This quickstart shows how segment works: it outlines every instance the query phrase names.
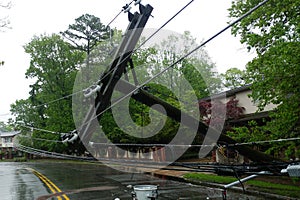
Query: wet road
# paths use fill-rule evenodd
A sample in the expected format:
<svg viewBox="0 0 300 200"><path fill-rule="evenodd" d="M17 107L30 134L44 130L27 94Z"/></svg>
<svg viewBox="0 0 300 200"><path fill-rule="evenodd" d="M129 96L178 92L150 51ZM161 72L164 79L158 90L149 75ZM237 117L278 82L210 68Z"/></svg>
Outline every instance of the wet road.
<svg viewBox="0 0 300 200"><path fill-rule="evenodd" d="M30 200L37 199L41 200L45 199L78 200L90 200L94 199L113 200L116 198L123 200L130 200L132 190L130 186L145 184L158 185L159 199L213 199L222 199L221 190L212 188L202 187L157 177L145 174L131 173L123 173L108 167L94 164L55 162L18 163L2 163L0 165L0 200ZM245 196L240 194L228 193L228 199L260 199L257 197ZM59 197L48 197L54 190L57 192L67 191L66 195Z"/></svg>

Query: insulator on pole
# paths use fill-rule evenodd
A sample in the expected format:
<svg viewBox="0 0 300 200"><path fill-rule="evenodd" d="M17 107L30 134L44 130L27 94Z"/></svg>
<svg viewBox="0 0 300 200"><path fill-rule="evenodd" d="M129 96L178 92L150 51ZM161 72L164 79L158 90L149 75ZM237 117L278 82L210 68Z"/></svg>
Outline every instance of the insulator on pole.
<svg viewBox="0 0 300 200"><path fill-rule="evenodd" d="M124 6L123 5L123 9L124 13L126 13L130 11L132 7L127 4Z"/></svg>
<svg viewBox="0 0 300 200"><path fill-rule="evenodd" d="M134 5L136 5L140 4L141 0L133 0L135 1Z"/></svg>

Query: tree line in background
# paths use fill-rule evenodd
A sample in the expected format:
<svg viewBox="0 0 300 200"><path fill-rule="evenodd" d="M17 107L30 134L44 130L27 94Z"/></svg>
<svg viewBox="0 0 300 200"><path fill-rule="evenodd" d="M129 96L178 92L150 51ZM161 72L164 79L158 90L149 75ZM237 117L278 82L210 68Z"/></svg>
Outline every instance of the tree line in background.
<svg viewBox="0 0 300 200"><path fill-rule="evenodd" d="M241 36L241 42L247 45L249 51L256 51L257 57L248 63L245 71L234 68L229 69L226 73L220 75L213 71L214 65L205 51L201 50L197 55L186 59L164 74L162 80L173 89L171 90L156 84L147 85L151 93L173 105L180 106L172 90L180 90L182 83L178 77L183 77L190 82L196 94L198 99L208 96L211 92L218 93L223 83L228 90L247 84L251 85L252 93L251 97L258 103L260 109L271 103L279 106L269 114L270 119L262 125L251 121L246 127L226 127L230 130L228 134L239 142L243 142L272 139L297 137L299 132L300 114L300 88L298 80L300 76L299 24L300 2L291 0L280 1L270 0L266 5L233 27L232 34ZM16 101L11 107L11 111L16 117L15 124L22 123L28 126L36 127L61 133L68 132L75 129L72 114L72 105L71 96L64 98L73 93L73 85L78 71L85 67L84 63L94 59L93 54L98 55L108 54L120 40L122 32L103 25L98 17L86 14L80 17L65 31L58 34L36 36L25 46L25 50L31 57L30 66L26 73L26 78L32 78L35 82L31 87L30 98ZM132 57L139 77L146 80L165 67L171 64L195 45L195 40L189 32L185 32L182 36L171 36L160 44L149 48L140 48ZM179 123L167 118L166 124L159 134L147 140L142 140L128 135L117 126L110 110L102 115L100 123L111 141L117 143L149 143L167 143L176 133ZM41 131L24 129L24 135L29 134L33 139L23 137L24 144L45 150L71 153L80 144L65 144L46 141L34 140L36 138L51 140L60 140L60 134L46 133ZM145 126L150 123L149 108L132 100L130 104L130 113L133 121L140 126ZM285 152L288 157L299 157L299 143L294 141L289 143L278 143L264 146L263 150L273 155L280 151ZM256 0L234 1L229 11L230 17L234 19L242 15L258 3ZM179 38L185 41L186 46L179 54L174 45ZM229 109L237 110L242 112L235 101L230 101ZM143 65L152 66L148 68L137 68ZM201 104L208 109L209 104ZM196 73L198 69L202 74Z"/></svg>

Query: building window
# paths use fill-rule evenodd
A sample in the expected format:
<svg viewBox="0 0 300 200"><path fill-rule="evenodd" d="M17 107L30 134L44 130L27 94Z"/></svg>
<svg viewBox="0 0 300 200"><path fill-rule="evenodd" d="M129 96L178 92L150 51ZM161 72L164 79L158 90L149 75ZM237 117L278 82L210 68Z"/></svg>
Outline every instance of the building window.
<svg viewBox="0 0 300 200"><path fill-rule="evenodd" d="M12 138L10 137L5 137L4 140L5 143L12 143Z"/></svg>

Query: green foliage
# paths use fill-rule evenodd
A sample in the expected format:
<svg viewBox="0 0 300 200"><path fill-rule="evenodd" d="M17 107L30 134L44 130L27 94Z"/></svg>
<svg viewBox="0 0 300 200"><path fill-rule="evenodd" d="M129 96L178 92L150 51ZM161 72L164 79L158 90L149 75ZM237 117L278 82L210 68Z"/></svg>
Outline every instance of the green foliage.
<svg viewBox="0 0 300 200"><path fill-rule="evenodd" d="M219 176L210 174L194 173L188 173L184 175L184 178L189 179L205 182L209 182L218 183L227 184L233 182L237 180L235 177Z"/></svg>
<svg viewBox="0 0 300 200"><path fill-rule="evenodd" d="M271 181L263 180L265 181L259 180L250 180L243 184L245 184L250 189L252 188L257 191L266 192L273 194L277 194L286 196L291 197L300 198L299 194L300 189L298 185L296 184L293 185L291 179L291 184L287 184L273 183L272 181L273 177L269 180ZM185 178L189 180L194 180L204 182L209 182L223 184L228 184L238 180L237 179L233 177L223 176L219 176L211 174L195 173L188 173L184 175L184 179ZM280 179L283 177L279 178Z"/></svg>
<svg viewBox="0 0 300 200"><path fill-rule="evenodd" d="M25 52L29 54L31 58L30 62L30 66L26 72L26 78L32 78L34 82L31 86L30 95L28 99L16 101L11 107L11 111L16 117L16 124L20 124L53 131L60 133L68 132L75 129L72 112L72 102L70 96L73 92L73 87L76 75L84 60L90 53L92 49L96 47L99 43L113 35L113 31L109 31L109 27L104 26L100 21L100 19L92 15L86 14L76 19L74 24L70 25L67 31L60 33L72 43L65 42L58 34L36 36L24 47ZM23 128L23 138L19 137L22 144L49 151L63 152L72 148L83 149L78 144L72 145L67 149L67 145L51 141L52 140L60 140L60 135L36 130L28 130ZM100 46L107 49L110 44ZM90 73L100 75L95 70ZM85 71L93 68L86 67ZM32 140L28 139L32 136Z"/></svg>
<svg viewBox="0 0 300 200"><path fill-rule="evenodd" d="M253 142L257 141L266 140L270 139L270 135L265 132L264 127L258 125L256 121L253 120L248 122L248 126L237 127L233 127L232 130L233 131L228 131L227 134L238 142Z"/></svg>
<svg viewBox="0 0 300 200"><path fill-rule="evenodd" d="M187 31L180 35L176 35L174 34L169 36L159 44L155 45L151 50L152 54L148 54L147 60L150 61L147 65L147 71L151 77L160 72L165 68L174 65L168 70L159 76L155 81L159 81L163 85L168 86L173 92L179 96L183 96L187 90L191 90L190 85L199 99L207 96L212 93L217 93L220 89L221 81L217 74L214 71L214 65L210 59L206 51L200 50L196 53L185 59L175 65L172 64L177 61L188 52L196 46L196 39Z"/></svg>
<svg viewBox="0 0 300 200"><path fill-rule="evenodd" d="M300 18L299 13L300 3L299 1L289 0L275 1L277 0L269 0L265 5L243 20L233 27L232 32L235 35L241 35L241 42L246 44L248 47L248 49L255 49L257 53L261 54L265 52L276 43L280 41L287 42L295 41L299 41L299 35L300 31L299 26ZM234 0L230 9L229 8L231 18L234 19L241 16L260 2L263 2L260 0L246 0L244 1Z"/></svg>
<svg viewBox="0 0 300 200"><path fill-rule="evenodd" d="M276 139L293 137L299 134L300 116L300 85L299 81L300 73L300 43L299 39L300 33L300 1L288 0L279 1L269 0L267 4L239 23L232 29L233 35L241 35L241 42L246 44L249 50L255 50L257 54L256 58L247 65L247 78L252 84L252 97L254 101L259 102L259 107L261 111L266 105L271 104L278 105L274 112L270 113L271 121L267 124L266 129L271 132L271 138ZM261 1L256 0L248 0L244 1L233 1L232 6L229 10L232 18L237 18ZM272 147L277 150L284 148L279 145ZM295 145L299 147L299 143L294 143Z"/></svg>
<svg viewBox="0 0 300 200"><path fill-rule="evenodd" d="M31 78L34 82L31 86L29 99L18 100L11 107L11 111L16 117L17 123L53 131L60 133L68 132L75 129L72 112L72 104L70 96L74 91L79 91L89 86L92 80L98 80L99 76L111 62L112 53L112 47L120 41L122 32L115 30L111 40L103 41L108 38L110 33L109 29L102 24L99 19L94 16L86 14L76 19L74 24L69 26L69 29L61 34L72 42L70 44L57 34L36 36L24 48L31 58L29 67L26 73L26 78ZM162 76L158 83L154 81L148 84L152 94L179 108L181 107L178 96L184 101L190 101L195 94L198 98L206 96L212 91L217 91L221 81L213 70L214 66L205 51L201 51L200 53L183 61ZM179 37L172 36L161 44L162 45L138 50L132 58L137 70L136 71L140 84L170 65L193 47L195 40L187 31L181 39L185 41L183 50L179 53L174 50L174 45ZM126 133L117 125L110 109L101 116L100 123L104 132L111 142L118 143L169 143L178 131L179 123L167 118L163 127L158 133L150 137L138 138ZM59 140L59 134L47 133L37 130L25 130L23 132L22 144L49 151L64 152L70 150L70 145L53 142L53 140ZM151 109L131 99L129 105L130 118L137 126L145 127L155 120L150 118ZM79 88L72 88L79 68L83 72L80 85L74 84ZM105 136L96 134L92 139L96 142L107 142ZM127 130L135 132L135 126L128 125ZM87 53L87 65L82 65ZM132 82L133 78L130 74L128 79ZM194 100L190 106L196 107ZM183 82L182 79L186 79L189 83ZM184 107L185 111L191 109ZM77 115L84 115L84 112L80 113Z"/></svg>
<svg viewBox="0 0 300 200"><path fill-rule="evenodd" d="M155 143L160 144L165 144L169 143L172 138L176 135L179 125L179 124L168 117L162 129L157 132L154 136L146 134L152 134L156 130L149 130L145 128L144 130L137 130L135 126L141 127L143 128L156 120L161 120L159 119L150 119L150 108L133 99L129 99L129 110L130 116L121 116L124 118L128 118L134 122L134 126L130 125L126 126L126 132L123 131L117 124L114 117L110 111L105 112L101 118L100 123L104 132L106 136L111 142L118 143L143 144L151 144ZM171 92L164 87L154 84L150 84L148 87L149 92L167 101L168 99L174 100L171 96ZM162 92L165 92L163 93L168 95L162 95ZM138 134L139 137L134 137ZM122 113L123 111L118 110Z"/></svg>
<svg viewBox="0 0 300 200"><path fill-rule="evenodd" d="M231 89L237 88L245 85L246 84L245 75L245 71L237 68L230 68L223 74L221 74L222 80L223 78L223 83L226 88Z"/></svg>
<svg viewBox="0 0 300 200"><path fill-rule="evenodd" d="M87 53L87 55L90 55L90 53L94 47L104 40L112 36L113 32L110 28L102 24L99 18L93 15L87 14L85 14L75 19L75 23L70 25L69 26L68 30L61 32L62 35L69 40L76 49L83 51Z"/></svg>
<svg viewBox="0 0 300 200"><path fill-rule="evenodd" d="M73 85L78 66L84 60L84 53L74 49L58 35L54 34L50 36L44 35L34 37L31 42L24 46L26 52L31 56L30 66L26 72L26 77L34 79L35 81L31 86L30 97L25 100L18 100L11 106L11 110L14 115L17 115L16 118L17 123L21 123L27 125L41 128L58 132L67 132L75 128L72 117L71 103L70 99L63 98L72 93ZM65 147L64 145L52 142L44 141L33 141L33 147L45 150L61 152ZM37 138L51 140L59 140L59 135L50 133L46 133L35 130L32 136L33 138ZM56 100L60 98L60 102Z"/></svg>
<svg viewBox="0 0 300 200"><path fill-rule="evenodd" d="M212 92L218 91L221 82L218 76L213 70L214 66L210 60L206 52L203 50L175 65L160 76L144 86L145 90L155 96L184 111L189 111L197 108L196 104L197 98L206 97ZM141 48L136 51L132 57L139 84L145 82L167 67L168 67L189 51L196 45L195 40L188 31L181 35L171 35L160 43L146 48ZM152 133L156 131L147 131L138 133L144 135L141 137L134 137L132 133L139 132L133 125L126 125L126 133L118 127L111 113L107 112L101 118L100 123L106 135L112 142L119 143L168 143L173 139L177 132L180 124L169 118L167 118L162 129L151 137L147 137L146 133ZM151 123L155 123L150 118L150 108L130 98L129 105L129 110L130 116L121 116L124 118L128 118L134 122L137 127L145 127ZM132 74L128 72L129 82L133 82ZM121 93L120 96L114 97L114 99L122 97ZM191 100L195 97L195 102ZM190 135L186 129L187 135ZM102 50L97 48L96 50ZM96 55L101 53L96 53Z"/></svg>
<svg viewBox="0 0 300 200"><path fill-rule="evenodd" d="M270 115L274 120L269 123L268 127L275 135L280 136L291 137L296 127L299 126L300 106L300 85L298 79L300 76L300 68L299 64L300 58L300 50L299 43L293 42L285 42L272 47L263 55L249 63L248 71L254 82L252 87L253 89L252 97L259 101L259 106L262 110L267 105L271 103L278 105L275 112Z"/></svg>
<svg viewBox="0 0 300 200"><path fill-rule="evenodd" d="M0 132L3 131L1 132L8 131L12 131L13 129L13 127L11 125L4 122L0 121Z"/></svg>

